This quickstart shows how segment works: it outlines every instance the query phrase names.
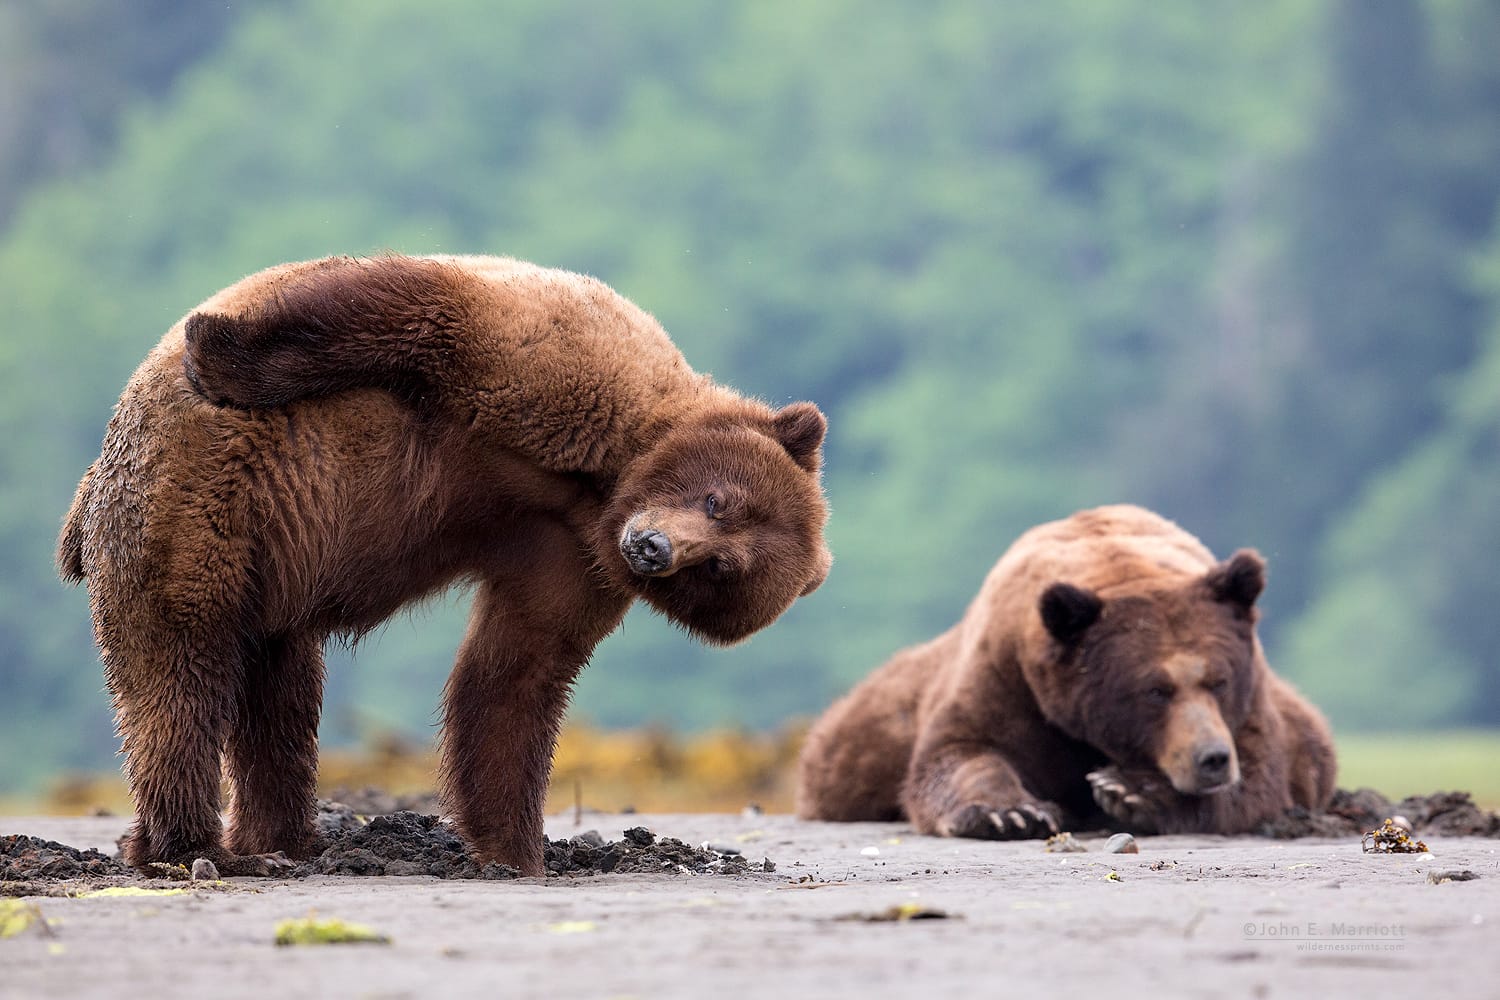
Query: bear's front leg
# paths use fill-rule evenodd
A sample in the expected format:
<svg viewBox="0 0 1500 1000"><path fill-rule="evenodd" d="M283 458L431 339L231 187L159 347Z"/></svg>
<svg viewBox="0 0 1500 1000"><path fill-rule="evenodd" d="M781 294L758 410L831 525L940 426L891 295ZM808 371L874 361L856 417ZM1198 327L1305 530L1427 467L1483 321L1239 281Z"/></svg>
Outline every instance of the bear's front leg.
<svg viewBox="0 0 1500 1000"><path fill-rule="evenodd" d="M586 568L556 558L544 561L527 581L491 579L479 589L467 634L445 692L442 761L445 796L466 839L480 862L507 864L530 876L543 875L543 809L555 746L573 682L599 640L620 622L630 598L601 595L591 589ZM576 574L558 573L562 563Z"/></svg>
<svg viewBox="0 0 1500 1000"><path fill-rule="evenodd" d="M1046 837L1057 833L1065 819L1064 811L1056 803L1039 800L1026 790L1012 765L995 748L969 743L960 743L934 747L918 747L902 791L903 810L922 833L986 839L1022 839Z"/></svg>

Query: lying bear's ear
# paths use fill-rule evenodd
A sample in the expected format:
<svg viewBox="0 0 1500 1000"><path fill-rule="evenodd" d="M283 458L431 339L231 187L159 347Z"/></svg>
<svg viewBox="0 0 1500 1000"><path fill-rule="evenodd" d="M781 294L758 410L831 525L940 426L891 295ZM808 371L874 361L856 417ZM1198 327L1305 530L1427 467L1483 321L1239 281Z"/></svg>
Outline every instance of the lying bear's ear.
<svg viewBox="0 0 1500 1000"><path fill-rule="evenodd" d="M1055 583L1047 588L1041 596L1039 607L1042 620L1047 630L1052 637L1065 645L1074 645L1101 617L1103 601L1093 592L1065 583Z"/></svg>
<svg viewBox="0 0 1500 1000"><path fill-rule="evenodd" d="M807 402L796 402L788 405L777 412L772 421L774 435L796 462L809 472L817 472L820 464L820 448L826 432L826 421L822 413L814 404Z"/></svg>
<svg viewBox="0 0 1500 1000"><path fill-rule="evenodd" d="M1241 549L1208 572L1204 580L1215 600L1235 605L1243 611L1250 611L1266 585L1266 565L1264 559L1254 549Z"/></svg>

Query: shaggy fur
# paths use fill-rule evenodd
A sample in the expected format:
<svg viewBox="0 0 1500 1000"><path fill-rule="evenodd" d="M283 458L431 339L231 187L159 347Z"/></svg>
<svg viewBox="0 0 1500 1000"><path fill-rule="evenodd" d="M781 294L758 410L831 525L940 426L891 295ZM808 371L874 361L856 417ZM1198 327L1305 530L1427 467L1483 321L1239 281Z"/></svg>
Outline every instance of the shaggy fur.
<svg viewBox="0 0 1500 1000"><path fill-rule="evenodd" d="M826 509L818 481L824 417L808 402L773 410L694 374L654 319L594 279L499 258L331 259L271 268L218 293L170 330L130 380L64 523L57 562L65 579L88 581L96 632L117 714L138 819L124 842L130 864L211 857L226 873L262 873L314 849L314 791L325 638L361 635L407 604L465 580L477 586L473 615L444 695L443 778L450 805L478 857L539 874L543 802L557 731L576 675L637 597L709 643L733 643L764 627L827 574ZM232 785L232 824L224 842L219 819L221 759Z"/></svg>
<svg viewBox="0 0 1500 1000"><path fill-rule="evenodd" d="M925 645L904 650L828 710L811 730L801 757L799 813L806 818L845 820L909 818L922 832L958 836L1020 838L1107 824L1143 832L1245 832L1292 806L1322 807L1333 791L1335 770L1332 740L1322 716L1269 670L1255 633L1256 601L1264 585L1264 562L1248 549L1219 564L1195 537L1147 510L1120 505L1080 513L1026 532L1000 560L961 622Z"/></svg>

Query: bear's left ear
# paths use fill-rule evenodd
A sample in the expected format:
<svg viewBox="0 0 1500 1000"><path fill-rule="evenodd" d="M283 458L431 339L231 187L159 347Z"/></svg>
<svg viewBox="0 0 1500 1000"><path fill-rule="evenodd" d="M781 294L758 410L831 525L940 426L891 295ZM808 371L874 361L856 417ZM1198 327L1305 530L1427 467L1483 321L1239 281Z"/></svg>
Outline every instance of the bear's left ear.
<svg viewBox="0 0 1500 1000"><path fill-rule="evenodd" d="M1094 592L1066 583L1054 583L1045 590L1039 602L1039 611L1043 622L1050 635L1065 646L1072 646L1099 620L1103 609L1103 601Z"/></svg>
<svg viewBox="0 0 1500 1000"><path fill-rule="evenodd" d="M795 402L777 411L772 420L772 429L775 437L799 465L809 472L817 472L820 465L820 448L826 432L826 421L820 410L811 402Z"/></svg>
<svg viewBox="0 0 1500 1000"><path fill-rule="evenodd" d="M1249 612L1264 589L1266 582L1266 563L1259 553L1252 549L1240 549L1229 558L1209 571L1204 580L1215 600L1235 605L1243 612Z"/></svg>

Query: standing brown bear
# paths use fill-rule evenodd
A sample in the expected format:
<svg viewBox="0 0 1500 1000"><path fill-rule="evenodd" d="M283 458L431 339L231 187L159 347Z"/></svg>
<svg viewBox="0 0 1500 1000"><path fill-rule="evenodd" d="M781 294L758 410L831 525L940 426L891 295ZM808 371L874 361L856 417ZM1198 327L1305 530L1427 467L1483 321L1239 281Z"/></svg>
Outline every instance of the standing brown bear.
<svg viewBox="0 0 1500 1000"><path fill-rule="evenodd" d="M58 559L67 580L88 580L96 633L118 718L137 817L123 847L129 864L212 858L225 873L266 873L316 849L314 795L325 638L362 635L405 605L463 580L478 587L471 620L444 694L443 779L450 804L477 857L539 875L544 796L558 729L575 676L638 597L705 642L731 644L766 626L823 580L829 567L819 470L825 418L808 402L773 410L694 373L653 318L596 280L507 259L382 257L286 264L249 277L210 298L168 332L131 378L65 520ZM232 820L226 841L219 821L221 756L232 784Z"/></svg>
<svg viewBox="0 0 1500 1000"><path fill-rule="evenodd" d="M941 636L899 654L827 711L811 730L801 757L799 813L805 818L849 821L909 818L922 833L987 838L1024 838L1106 824L1142 832L1246 832L1294 805L1322 808L1333 792L1335 768L1331 735L1321 715L1269 669L1256 636L1256 601L1265 583L1261 556L1247 549L1218 564L1198 540L1169 521L1138 507L1113 505L1028 530L999 561L961 622Z"/></svg>

